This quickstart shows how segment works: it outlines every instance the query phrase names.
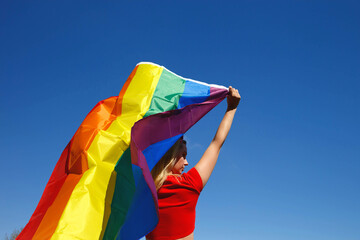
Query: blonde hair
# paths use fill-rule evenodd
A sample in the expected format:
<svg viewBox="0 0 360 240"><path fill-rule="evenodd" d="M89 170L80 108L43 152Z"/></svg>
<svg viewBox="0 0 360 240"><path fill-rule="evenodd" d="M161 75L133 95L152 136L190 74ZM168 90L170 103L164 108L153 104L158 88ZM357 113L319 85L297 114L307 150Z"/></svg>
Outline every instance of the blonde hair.
<svg viewBox="0 0 360 240"><path fill-rule="evenodd" d="M173 175L178 176L178 174L172 174L171 170L172 170L176 163L179 155L179 153L183 144L186 145L186 141L181 137L165 154L152 169L151 172L156 188L157 191L161 188L163 184L169 175Z"/></svg>

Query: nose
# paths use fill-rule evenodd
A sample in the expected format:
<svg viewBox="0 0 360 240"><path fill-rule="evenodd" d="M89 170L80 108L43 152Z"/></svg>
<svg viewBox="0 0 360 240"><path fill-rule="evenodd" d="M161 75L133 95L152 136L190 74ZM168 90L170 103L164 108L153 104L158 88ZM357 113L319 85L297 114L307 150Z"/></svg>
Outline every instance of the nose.
<svg viewBox="0 0 360 240"><path fill-rule="evenodd" d="M184 165L187 166L188 165L188 161L185 159Z"/></svg>

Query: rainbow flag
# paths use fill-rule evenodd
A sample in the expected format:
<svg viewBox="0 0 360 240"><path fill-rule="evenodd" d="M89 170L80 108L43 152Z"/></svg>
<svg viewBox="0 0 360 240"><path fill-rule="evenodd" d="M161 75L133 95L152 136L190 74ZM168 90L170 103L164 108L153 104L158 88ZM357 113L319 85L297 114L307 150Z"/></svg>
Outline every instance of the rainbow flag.
<svg viewBox="0 0 360 240"><path fill-rule="evenodd" d="M139 63L128 78L118 96L106 99L98 103L86 117L61 155L48 182L38 205L28 223L20 234L17 239L87 239L139 239L154 229L158 221L158 207L156 190L150 172L152 168L162 156L183 134L209 111L224 99L228 92L227 88L221 86L208 84L180 77L163 67L152 63Z"/></svg>

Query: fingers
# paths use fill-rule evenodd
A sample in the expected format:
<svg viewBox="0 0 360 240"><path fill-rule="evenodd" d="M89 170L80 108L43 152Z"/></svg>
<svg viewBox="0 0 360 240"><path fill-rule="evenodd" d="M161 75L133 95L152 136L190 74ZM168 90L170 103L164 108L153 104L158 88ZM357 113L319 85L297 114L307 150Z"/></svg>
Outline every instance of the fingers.
<svg viewBox="0 0 360 240"><path fill-rule="evenodd" d="M237 89L232 87L233 86L229 86L229 95L232 97L238 98L240 99L241 97Z"/></svg>
<svg viewBox="0 0 360 240"><path fill-rule="evenodd" d="M237 90L231 86L229 86L229 93L230 95L233 91L234 93L234 90Z"/></svg>

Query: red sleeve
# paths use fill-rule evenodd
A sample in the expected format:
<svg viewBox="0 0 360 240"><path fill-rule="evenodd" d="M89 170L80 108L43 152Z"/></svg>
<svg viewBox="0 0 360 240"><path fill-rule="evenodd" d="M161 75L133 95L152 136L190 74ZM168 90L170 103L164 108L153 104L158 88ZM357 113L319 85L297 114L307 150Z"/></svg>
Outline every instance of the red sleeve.
<svg viewBox="0 0 360 240"><path fill-rule="evenodd" d="M183 174L182 176L185 182L186 182L193 187L200 193L202 191L203 187L203 183L199 173L198 172L195 168L191 168L188 172Z"/></svg>

